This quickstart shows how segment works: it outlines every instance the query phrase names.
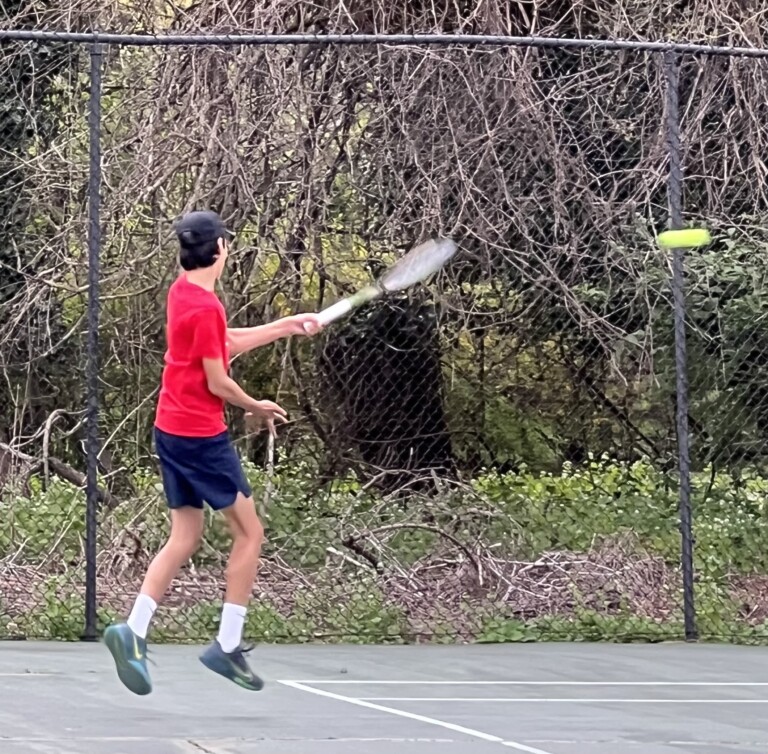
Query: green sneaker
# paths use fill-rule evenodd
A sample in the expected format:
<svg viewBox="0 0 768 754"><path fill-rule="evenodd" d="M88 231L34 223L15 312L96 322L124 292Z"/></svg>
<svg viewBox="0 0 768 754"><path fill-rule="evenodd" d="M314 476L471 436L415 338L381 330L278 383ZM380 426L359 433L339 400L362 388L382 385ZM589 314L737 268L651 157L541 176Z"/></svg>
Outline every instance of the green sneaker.
<svg viewBox="0 0 768 754"><path fill-rule="evenodd" d="M152 691L152 685L146 663L147 653L146 640L139 637L129 628L126 623L109 626L104 633L104 641L114 659L118 676L121 681L129 690L138 695L146 695Z"/></svg>
<svg viewBox="0 0 768 754"><path fill-rule="evenodd" d="M216 639L201 655L199 660L209 669L232 681L243 688L254 691L260 691L264 685L263 681L251 670L244 656L252 647L241 647L230 653L225 653L218 642Z"/></svg>

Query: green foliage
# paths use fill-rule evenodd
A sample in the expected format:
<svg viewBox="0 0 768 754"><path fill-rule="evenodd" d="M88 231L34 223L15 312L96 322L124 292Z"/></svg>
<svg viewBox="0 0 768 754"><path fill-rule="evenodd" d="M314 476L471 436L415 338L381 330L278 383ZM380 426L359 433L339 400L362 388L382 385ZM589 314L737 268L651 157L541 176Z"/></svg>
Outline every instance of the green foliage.
<svg viewBox="0 0 768 754"><path fill-rule="evenodd" d="M168 609L162 607L158 612L152 631L152 641L157 642L208 642L218 631L222 605L220 601L203 601L181 608ZM312 621L304 614L283 614L271 603L254 600L249 608L244 633L247 640L257 643L301 643L311 640L314 634Z"/></svg>
<svg viewBox="0 0 768 754"><path fill-rule="evenodd" d="M465 487L447 488L435 498L393 502L381 500L350 478L320 488L309 465L280 467L274 477L267 524L268 540L264 555L301 574L286 601L254 601L248 616L248 635L258 642L328 641L394 643L414 640L426 633L439 642L466 631L485 642L548 640L655 640L682 636L682 595L676 596L674 614L647 618L622 594L618 604L596 605L574 590L573 607L567 614L543 612L523 621L510 614L508 605L480 596L478 605L444 611L438 600L416 616L368 565L339 564L327 550L345 550L341 540L349 533L398 526L379 541L380 550L362 538L363 547L371 547L387 572L395 562L400 570L456 550L452 543L434 531L408 526L422 523L468 544L479 541L499 558L533 561L546 552L586 553L617 535L630 534L639 554L661 557L679 590L680 539L675 479L644 463L622 465L594 458L580 467L566 465L559 473L483 473ZM746 468L736 476L706 470L694 476L693 496L695 539L696 603L701 636L733 636L752 643L768 638L768 630L760 621L746 622L747 610L733 588L733 578L768 575L768 515L768 478ZM85 511L83 494L57 479L44 490L38 479L31 479L32 494L7 500L0 526L0 559L13 555L17 564L45 565L51 575L39 586L16 598L9 592L0 607L3 624L10 633L71 639L79 637L83 626L83 546ZM143 472L135 481L140 497L101 515L101 529L122 564L123 530L138 536L147 555L158 549L167 533L167 511L156 490L157 480ZM217 629L221 603L207 598L181 606L163 607L158 614L154 636L157 641L206 641ZM210 515L205 546L195 558L195 568L221 570L231 542L221 517ZM100 626L114 620L119 611L108 594L100 606ZM263 470L245 465L258 497L267 481ZM120 579L114 587L133 593L137 585ZM114 554L102 548L100 562L109 563Z"/></svg>
<svg viewBox="0 0 768 754"><path fill-rule="evenodd" d="M625 531L634 531L646 546L673 561L677 558L679 539L676 529L677 504L676 495L669 479L647 464L637 463L625 466L610 463L606 460L592 460L581 468L567 464L559 475L524 471L518 474L487 473L474 481L473 487L495 506L508 512L520 527L518 556L531 558L543 551L555 549L582 551L589 549L595 537L608 536ZM491 539L504 537L503 528L488 533Z"/></svg>
<svg viewBox="0 0 768 754"><path fill-rule="evenodd" d="M78 640L82 635L84 627L85 617L83 590L76 587L84 583L84 574L80 569L75 573L70 572L48 577L40 590L40 601L32 610L21 615L16 622L22 633L29 636L44 636L69 641Z"/></svg>
<svg viewBox="0 0 768 754"><path fill-rule="evenodd" d="M310 591L302 592L297 598L297 613L302 616L313 616L315 625L315 636L320 639L343 643L374 643L378 644L403 643L409 632L406 618L403 610L389 601L371 576L361 575L342 585L322 582Z"/></svg>
<svg viewBox="0 0 768 754"><path fill-rule="evenodd" d="M289 565L312 569L320 566L325 562L327 544L338 539L340 531L339 524L345 517L362 515L371 508L375 501L371 495L360 494L358 483L351 478L336 479L321 487L317 482L316 472L308 463L296 463L277 473L272 480L272 490L266 516L268 540L266 552L279 552ZM256 498L260 500L267 481L264 471L248 464L246 470ZM220 539L217 544L224 545Z"/></svg>
<svg viewBox="0 0 768 754"><path fill-rule="evenodd" d="M509 643L551 641L589 641L612 642L661 641L679 638L682 633L682 626L675 623L662 623L647 618L629 614L623 615L607 615L589 610L577 610L573 616L546 616L527 623L517 620L506 620L499 618L492 618L487 621L477 639L478 643Z"/></svg>
<svg viewBox="0 0 768 754"><path fill-rule="evenodd" d="M255 642L264 643L304 643L312 640L316 632L315 623L311 614L304 611L284 615L280 613L278 609L271 605L257 602L249 610L246 626L246 635Z"/></svg>
<svg viewBox="0 0 768 754"><path fill-rule="evenodd" d="M588 610L579 610L572 616L545 616L526 623L516 619L491 618L483 626L476 640L479 643L515 643L553 641L583 642L587 641L621 643L676 641L684 636L684 626L681 619L662 621L632 614L608 615ZM765 644L768 640L768 622L751 625L737 620L735 614L728 610L728 598L714 590L709 596L709 600L699 600L697 604L697 628L700 640L746 644ZM699 590L697 597L702 597Z"/></svg>
<svg viewBox="0 0 768 754"><path fill-rule="evenodd" d="M0 519L0 554L8 554L18 549L26 562L38 562L54 551L58 559L70 562L82 554L82 541L85 531L85 495L55 476L44 491L41 481L33 478L30 482L31 495L16 497Z"/></svg>
<svg viewBox="0 0 768 754"><path fill-rule="evenodd" d="M221 606L211 602L204 601L181 608L173 608L163 607L158 610L152 629L152 640L159 643L171 643L181 641L208 641L212 637L216 635Z"/></svg>
<svg viewBox="0 0 768 754"><path fill-rule="evenodd" d="M768 345L768 336L763 325L768 309L768 235L760 218L743 217L741 228L715 221L706 223L713 231L713 244L703 249L686 254L686 314L688 325L688 374L690 386L691 415L696 418L696 440L692 445L692 462L700 470L711 464L728 465L731 469L758 464L765 470L765 430L768 425L768 379L762 366ZM647 326L655 335L655 356L657 373L666 375L669 386L674 378L673 313L670 306L657 306L652 312ZM668 273L655 265L647 269L644 284L650 289L659 289Z"/></svg>
<svg viewBox="0 0 768 754"><path fill-rule="evenodd" d="M528 624L522 621L513 619L506 620L502 618L495 617L486 620L482 627L477 639L478 643L512 643L534 641L538 638L535 630Z"/></svg>

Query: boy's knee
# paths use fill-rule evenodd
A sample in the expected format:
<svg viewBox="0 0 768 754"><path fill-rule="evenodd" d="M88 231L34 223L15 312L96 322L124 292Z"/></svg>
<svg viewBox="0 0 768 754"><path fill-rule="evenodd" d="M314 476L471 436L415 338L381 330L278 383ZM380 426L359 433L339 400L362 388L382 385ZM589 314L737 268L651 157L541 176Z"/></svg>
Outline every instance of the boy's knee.
<svg viewBox="0 0 768 754"><path fill-rule="evenodd" d="M181 553L186 554L189 558L196 553L200 546L202 541L202 536L200 535L193 536L189 535L174 535L173 532L169 540L169 545Z"/></svg>
<svg viewBox="0 0 768 754"><path fill-rule="evenodd" d="M259 544L263 541L264 535L264 527L260 519L256 517L254 522L252 535L254 539L258 540Z"/></svg>
<svg viewBox="0 0 768 754"><path fill-rule="evenodd" d="M264 528L260 520L256 517L250 524L241 531L241 536L245 543L254 550L259 551L262 545L264 537Z"/></svg>
<svg viewBox="0 0 768 754"><path fill-rule="evenodd" d="M237 498L234 505L225 512L228 517L233 536L238 540L260 547L264 537L264 528L255 510L255 504L252 497L245 497L241 492Z"/></svg>

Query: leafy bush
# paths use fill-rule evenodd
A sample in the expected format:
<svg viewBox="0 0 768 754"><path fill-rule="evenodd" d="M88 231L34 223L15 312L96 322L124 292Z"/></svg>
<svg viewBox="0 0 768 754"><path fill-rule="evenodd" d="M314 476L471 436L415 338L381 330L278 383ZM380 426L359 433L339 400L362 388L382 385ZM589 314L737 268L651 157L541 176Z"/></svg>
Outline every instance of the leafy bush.
<svg viewBox="0 0 768 754"><path fill-rule="evenodd" d="M268 576L263 599L254 600L248 616L248 634L261 642L337 641L402 642L426 635L436 642L459 635L483 641L527 641L548 639L656 640L681 636L680 541L675 480L644 463L621 465L599 458L579 467L567 466L558 473L484 473L467 484L447 487L434 497L379 498L347 478L321 488L309 465L283 467L275 474L268 511L266 556L283 580L281 589L272 592ZM81 635L83 620L83 547L85 507L82 493L58 480L43 490L38 480L32 480L32 495L7 500L0 522L0 558L10 564L3 594L1 625L10 633L73 639ZM760 606L761 579L768 581L767 477L746 469L737 478L706 470L694 477L696 607L702 636L732 636L744 641L761 641L768 636ZM147 559L161 545L167 530L167 513L153 477L143 474L137 486L142 496L113 510L103 509L100 522L99 577L101 626L123 612L139 585ZM636 544L611 556L617 576L591 588L590 580L575 582L557 610L537 602L522 611L488 575L503 563L538 563L539 580L548 578L546 563L570 558L589 563L590 553L623 536ZM205 547L195 556L190 578L205 577L204 583L158 613L155 640L205 640L217 631L222 570L230 539L221 517L210 515ZM670 596L638 607L620 577L636 557L659 561L667 573L656 586L640 583L639 590L666 589ZM465 580L468 554L487 561L483 587ZM246 466L258 498L267 480L262 470ZM127 548L138 538L143 560L134 563ZM343 545L354 534L357 550ZM392 586L401 573L403 587Z"/></svg>
<svg viewBox="0 0 768 754"><path fill-rule="evenodd" d="M85 535L85 495L57 477L53 478L49 486L43 491L41 480L33 478L30 483L31 495L17 497L9 504L3 506L4 513L0 518L0 554L15 552L27 562L38 562L54 552L59 559L70 562L77 558L82 552L82 541Z"/></svg>
<svg viewBox="0 0 768 754"><path fill-rule="evenodd" d="M310 592L302 592L297 601L297 612L301 620L314 621L315 636L321 639L349 643L402 643L409 633L406 617L402 609L388 600L371 576L358 576L349 584L335 584L322 582Z"/></svg>

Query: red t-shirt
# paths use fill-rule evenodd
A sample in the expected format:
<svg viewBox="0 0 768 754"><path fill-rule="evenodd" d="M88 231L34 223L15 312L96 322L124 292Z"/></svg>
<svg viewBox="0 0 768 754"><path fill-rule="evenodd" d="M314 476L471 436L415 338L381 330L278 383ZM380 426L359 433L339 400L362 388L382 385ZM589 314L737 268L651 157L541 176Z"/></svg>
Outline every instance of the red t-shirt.
<svg viewBox="0 0 768 754"><path fill-rule="evenodd" d="M167 321L166 326L167 348L161 388L154 425L162 431L175 435L193 437L211 437L225 431L224 401L210 392L203 366L203 358L222 358L227 369L229 364L229 354L226 335L227 326L225 309L216 294L192 283L183 274L171 285L167 299Z"/></svg>

